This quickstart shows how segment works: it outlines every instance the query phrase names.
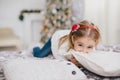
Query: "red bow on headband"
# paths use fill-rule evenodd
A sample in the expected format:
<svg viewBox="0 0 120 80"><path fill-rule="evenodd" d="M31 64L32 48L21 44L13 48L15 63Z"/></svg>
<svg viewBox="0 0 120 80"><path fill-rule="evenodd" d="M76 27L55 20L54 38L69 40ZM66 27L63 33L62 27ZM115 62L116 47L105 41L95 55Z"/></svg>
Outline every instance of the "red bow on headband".
<svg viewBox="0 0 120 80"><path fill-rule="evenodd" d="M72 27L72 32L73 32L77 31L80 27L80 25L76 24L75 23Z"/></svg>

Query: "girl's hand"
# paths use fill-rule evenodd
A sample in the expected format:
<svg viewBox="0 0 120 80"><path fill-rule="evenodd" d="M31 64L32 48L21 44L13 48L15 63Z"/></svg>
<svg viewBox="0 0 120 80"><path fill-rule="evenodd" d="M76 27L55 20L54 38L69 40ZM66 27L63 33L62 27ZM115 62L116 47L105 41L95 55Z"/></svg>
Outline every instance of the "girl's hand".
<svg viewBox="0 0 120 80"><path fill-rule="evenodd" d="M72 54L71 60L70 58L69 61L70 61L76 65L76 66L80 67L81 65L75 58Z"/></svg>

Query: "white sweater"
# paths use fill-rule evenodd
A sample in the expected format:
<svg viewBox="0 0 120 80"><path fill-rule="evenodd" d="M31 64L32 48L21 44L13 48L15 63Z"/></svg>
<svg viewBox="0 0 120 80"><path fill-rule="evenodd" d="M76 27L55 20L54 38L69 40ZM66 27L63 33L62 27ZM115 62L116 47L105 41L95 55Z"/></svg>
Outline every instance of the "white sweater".
<svg viewBox="0 0 120 80"><path fill-rule="evenodd" d="M59 30L55 32L52 37L51 42L51 46L53 54L53 56L57 59L65 59L71 57L71 55L70 51L67 51L68 47L68 41L64 42L60 47L59 49L58 47L59 39L64 36L68 34L69 34L70 30Z"/></svg>

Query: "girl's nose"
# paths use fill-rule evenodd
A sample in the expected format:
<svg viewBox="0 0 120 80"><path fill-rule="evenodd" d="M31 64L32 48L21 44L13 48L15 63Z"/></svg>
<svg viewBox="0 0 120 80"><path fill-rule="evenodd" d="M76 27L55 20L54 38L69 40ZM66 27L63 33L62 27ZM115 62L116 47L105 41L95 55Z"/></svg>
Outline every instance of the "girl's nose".
<svg viewBox="0 0 120 80"><path fill-rule="evenodd" d="M85 47L82 52L84 53L88 53L87 49Z"/></svg>

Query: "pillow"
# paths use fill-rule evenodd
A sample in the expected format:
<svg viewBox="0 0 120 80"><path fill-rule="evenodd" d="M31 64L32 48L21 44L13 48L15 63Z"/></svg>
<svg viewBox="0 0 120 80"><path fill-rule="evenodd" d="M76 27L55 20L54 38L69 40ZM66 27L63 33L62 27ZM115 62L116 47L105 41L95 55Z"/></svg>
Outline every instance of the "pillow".
<svg viewBox="0 0 120 80"><path fill-rule="evenodd" d="M86 76L84 75L82 71L73 64L67 61L59 60L45 59L41 59L23 58L25 59L21 58L17 58L17 59L10 60L5 62L2 64L2 68L3 68L6 79L7 80L86 80Z"/></svg>
<svg viewBox="0 0 120 80"><path fill-rule="evenodd" d="M73 55L76 59L76 60L80 62L84 67L92 72L93 72L99 75L106 76L120 76L120 53L112 52L98 51L91 53L88 54L82 53L77 52L73 50L71 50L71 51Z"/></svg>

